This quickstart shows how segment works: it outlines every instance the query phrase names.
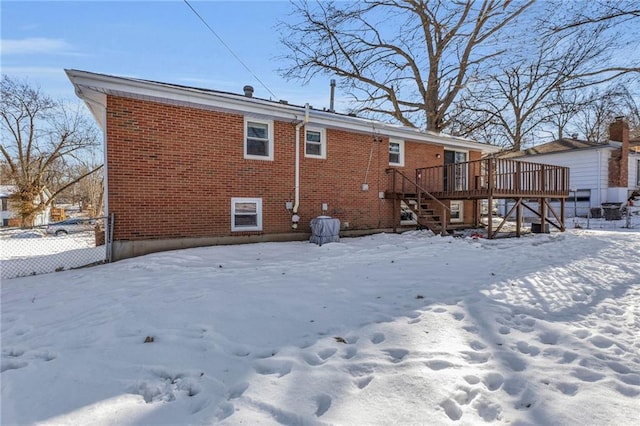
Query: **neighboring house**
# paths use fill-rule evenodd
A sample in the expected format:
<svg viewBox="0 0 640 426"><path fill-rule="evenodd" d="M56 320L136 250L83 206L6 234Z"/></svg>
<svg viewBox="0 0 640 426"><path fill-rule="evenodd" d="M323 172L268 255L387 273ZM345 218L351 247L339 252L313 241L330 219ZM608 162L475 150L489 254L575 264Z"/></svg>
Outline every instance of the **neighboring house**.
<svg viewBox="0 0 640 426"><path fill-rule="evenodd" d="M306 107L289 105L286 101L272 101L253 97L253 89L247 85L243 95L73 70L66 70L77 94L84 101L105 133L105 213L115 215L112 258L116 260L157 251L206 245L266 241L300 240L310 237L310 221L320 215L340 219L341 235L353 235L396 230L400 225L402 201L413 203L420 219L430 215L433 221L441 220L443 233L451 223L463 225L477 224L479 201L467 196L431 201L451 214L437 215L428 209L424 191L416 197L417 178L423 179L436 168L441 192L445 188L465 189L483 180L472 174L470 165L480 163L482 155L497 152L496 147L468 140ZM407 183L413 184L413 194L405 190Z"/></svg>
<svg viewBox="0 0 640 426"><path fill-rule="evenodd" d="M12 220L15 216L15 214L11 208L9 198L13 191L15 187L7 185L0 185L0 226L4 227L11 226L13 221Z"/></svg>
<svg viewBox="0 0 640 426"><path fill-rule="evenodd" d="M609 142L597 143L565 138L516 152L500 153L500 157L569 167L571 194L568 200L568 215L586 215L591 208L597 208L608 203L620 203L624 205L632 192L640 187L640 139L630 140L628 123L622 118L617 118L609 127Z"/></svg>
<svg viewBox="0 0 640 426"><path fill-rule="evenodd" d="M12 209L10 200L9 199L15 190L14 185L0 185L0 201L1 205L0 212L0 226L5 227L21 226L21 222L16 212ZM51 211L51 207L47 206L43 211L39 213L34 217L33 226L40 226L48 224ZM38 197L34 200L34 204L39 204L41 200L42 196L45 202L49 200L52 195L46 187Z"/></svg>

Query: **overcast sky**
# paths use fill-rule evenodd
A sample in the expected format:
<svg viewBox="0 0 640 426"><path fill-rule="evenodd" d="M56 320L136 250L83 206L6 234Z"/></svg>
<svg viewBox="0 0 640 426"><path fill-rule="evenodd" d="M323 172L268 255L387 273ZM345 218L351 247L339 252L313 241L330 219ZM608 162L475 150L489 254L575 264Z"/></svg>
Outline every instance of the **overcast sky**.
<svg viewBox="0 0 640 426"><path fill-rule="evenodd" d="M278 75L278 57L283 53L275 28L279 19L286 19L291 7L287 1L189 1L193 7L224 42L251 71L247 69L203 23L184 1L8 1L2 0L2 74L28 79L54 98L75 98L72 86L63 71L69 68L121 76L125 76L239 93L245 84L254 85L256 97L287 100L296 104L310 103L316 108L329 107L329 79L303 87L297 82L288 82Z"/></svg>

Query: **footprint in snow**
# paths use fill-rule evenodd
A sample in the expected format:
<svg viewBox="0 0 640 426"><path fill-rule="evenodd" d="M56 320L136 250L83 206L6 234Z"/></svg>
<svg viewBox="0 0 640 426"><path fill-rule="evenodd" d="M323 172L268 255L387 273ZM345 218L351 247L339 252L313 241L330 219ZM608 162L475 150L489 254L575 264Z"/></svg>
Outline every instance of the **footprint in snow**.
<svg viewBox="0 0 640 426"><path fill-rule="evenodd" d="M525 370L527 365L525 361L520 358L515 354L506 352L501 355L501 356L506 363L508 367L517 372Z"/></svg>
<svg viewBox="0 0 640 426"><path fill-rule="evenodd" d="M625 365L618 362L612 361L607 363L607 366L611 369L617 373L622 374L628 374L632 372L630 368Z"/></svg>
<svg viewBox="0 0 640 426"><path fill-rule="evenodd" d="M215 416L218 421L221 421L231 416L235 411L234 405L228 402L224 402L219 405L217 410L216 411Z"/></svg>
<svg viewBox="0 0 640 426"><path fill-rule="evenodd" d="M319 394L321 395L316 396L315 400L317 404L317 409L315 414L317 417L321 417L323 415L328 411L331 406L332 402L332 398L328 395L324 394Z"/></svg>
<svg viewBox="0 0 640 426"><path fill-rule="evenodd" d="M515 408L518 409L530 409L535 403L535 394L530 389L526 389L522 395L519 401L519 402L516 403Z"/></svg>
<svg viewBox="0 0 640 426"><path fill-rule="evenodd" d="M3 360L0 364L0 372L4 372L8 370L11 370L20 369L28 366L28 363L23 361L11 360Z"/></svg>
<svg viewBox="0 0 640 426"><path fill-rule="evenodd" d="M611 340L606 337L598 335L597 335L590 338L589 342L595 346L602 349L607 348L613 345L614 341Z"/></svg>
<svg viewBox="0 0 640 426"><path fill-rule="evenodd" d="M254 368L258 374L267 375L275 374L279 377L282 377L290 373L292 369L292 362L288 361L276 361L273 360L269 361L260 361L255 364Z"/></svg>
<svg viewBox="0 0 640 426"><path fill-rule="evenodd" d="M468 405L478 395L479 391L476 389L471 389L464 387L460 387L456 392L453 397L456 402L461 405Z"/></svg>
<svg viewBox="0 0 640 426"><path fill-rule="evenodd" d="M623 375L619 377L619 380L629 385L636 386L640 386L640 375L638 374L626 374L628 375Z"/></svg>
<svg viewBox="0 0 640 426"><path fill-rule="evenodd" d="M500 388L504 384L504 379L502 375L498 373L493 372L486 375L483 380L483 383L489 391L494 391Z"/></svg>
<svg viewBox="0 0 640 426"><path fill-rule="evenodd" d="M454 366L451 362L444 360L430 360L425 363L427 366L433 370L441 370L446 368L450 368Z"/></svg>
<svg viewBox="0 0 640 426"><path fill-rule="evenodd" d="M581 330L577 330L573 332L573 335L580 339L584 339L590 336L591 334L592 333L588 330L582 329Z"/></svg>
<svg viewBox="0 0 640 426"><path fill-rule="evenodd" d="M7 349L3 351L3 355L7 356L8 357L16 358L21 356L25 354L25 350L17 348L13 348L11 349Z"/></svg>
<svg viewBox="0 0 640 426"><path fill-rule="evenodd" d="M502 410L501 406L495 403L488 402L482 399L475 401L473 407L477 412L480 417L487 422L491 422L502 419Z"/></svg>
<svg viewBox="0 0 640 426"><path fill-rule="evenodd" d="M478 351L483 350L487 348L487 345L479 341L473 341L470 343L470 347L474 350Z"/></svg>
<svg viewBox="0 0 640 426"><path fill-rule="evenodd" d="M562 393L568 396L573 396L577 394L579 388L577 384L565 382L559 382L554 384L554 387Z"/></svg>
<svg viewBox="0 0 640 426"><path fill-rule="evenodd" d="M439 405L444 409L445 413L451 420L455 421L459 420L462 416L462 411L458 404L452 399L447 399Z"/></svg>
<svg viewBox="0 0 640 426"><path fill-rule="evenodd" d="M250 383L246 382L242 382L235 385L230 388L228 394L228 400L240 398L248 388Z"/></svg>
<svg viewBox="0 0 640 426"><path fill-rule="evenodd" d="M384 334L382 333L376 333L372 336L371 341L374 344L379 344L385 341L386 338Z"/></svg>
<svg viewBox="0 0 640 426"><path fill-rule="evenodd" d="M442 313L447 312L447 309L443 307L436 307L438 308L434 308L433 311L435 313Z"/></svg>
<svg viewBox="0 0 640 426"><path fill-rule="evenodd" d="M637 388L632 388L619 384L618 383L615 387L616 391L623 395L631 398L635 398L639 396L640 396L640 390L636 389Z"/></svg>
<svg viewBox="0 0 640 426"><path fill-rule="evenodd" d="M335 348L327 348L318 352L318 356L323 360L326 360L334 355L337 351L337 349Z"/></svg>
<svg viewBox="0 0 640 426"><path fill-rule="evenodd" d="M486 363L490 359L491 355L490 353L484 352L460 351L465 360L471 364L482 364Z"/></svg>
<svg viewBox="0 0 640 426"><path fill-rule="evenodd" d="M468 376L464 376L464 379L468 384L473 385L480 383L481 379L478 376L474 375L466 375Z"/></svg>
<svg viewBox="0 0 640 426"><path fill-rule="evenodd" d="M536 356L540 353L540 349L535 346L530 345L526 342L524 341L520 341L516 343L516 347L520 353L525 354L527 354L531 356Z"/></svg>
<svg viewBox="0 0 640 426"><path fill-rule="evenodd" d="M371 382L374 378L374 376L368 376L355 380L354 382L357 387L362 390L363 389L371 383Z"/></svg>
<svg viewBox="0 0 640 426"><path fill-rule="evenodd" d="M455 320L460 321L465 318L465 317L464 313L462 313L456 312L458 313L453 313L452 315Z"/></svg>
<svg viewBox="0 0 640 426"><path fill-rule="evenodd" d="M347 347L343 356L344 359L350 359L357 355L357 349L354 347Z"/></svg>
<svg viewBox="0 0 640 426"><path fill-rule="evenodd" d="M402 361L409 353L409 351L404 349L387 349L382 352L386 352L389 355L392 362L394 363L398 363Z"/></svg>
<svg viewBox="0 0 640 426"><path fill-rule="evenodd" d="M583 381L588 382L595 382L600 380L604 378L605 376L590 369L578 367L573 371L573 376Z"/></svg>

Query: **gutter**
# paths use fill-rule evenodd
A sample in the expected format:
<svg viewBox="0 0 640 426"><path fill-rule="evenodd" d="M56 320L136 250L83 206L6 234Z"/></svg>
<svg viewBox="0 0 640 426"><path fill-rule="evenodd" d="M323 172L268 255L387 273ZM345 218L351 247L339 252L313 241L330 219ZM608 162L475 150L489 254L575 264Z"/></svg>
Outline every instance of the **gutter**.
<svg viewBox="0 0 640 426"><path fill-rule="evenodd" d="M309 106L308 102L305 106L305 111L304 120L296 125L295 130L295 177L294 182L295 194L292 218L292 229L297 229L300 218L298 212L300 198L299 194L300 190L300 129L309 122Z"/></svg>

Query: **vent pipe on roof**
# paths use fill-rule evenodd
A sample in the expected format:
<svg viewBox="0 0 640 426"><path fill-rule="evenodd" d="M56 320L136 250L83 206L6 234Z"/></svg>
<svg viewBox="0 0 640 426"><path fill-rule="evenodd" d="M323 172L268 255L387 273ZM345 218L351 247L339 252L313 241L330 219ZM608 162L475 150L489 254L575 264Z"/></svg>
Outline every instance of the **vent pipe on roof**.
<svg viewBox="0 0 640 426"><path fill-rule="evenodd" d="M254 89L253 87L249 85L245 85L243 88L244 94L246 97L252 97L253 95Z"/></svg>
<svg viewBox="0 0 640 426"><path fill-rule="evenodd" d="M335 91L336 81L335 79L331 79L330 82L330 102L329 111L331 112L335 112L334 109L334 103Z"/></svg>

